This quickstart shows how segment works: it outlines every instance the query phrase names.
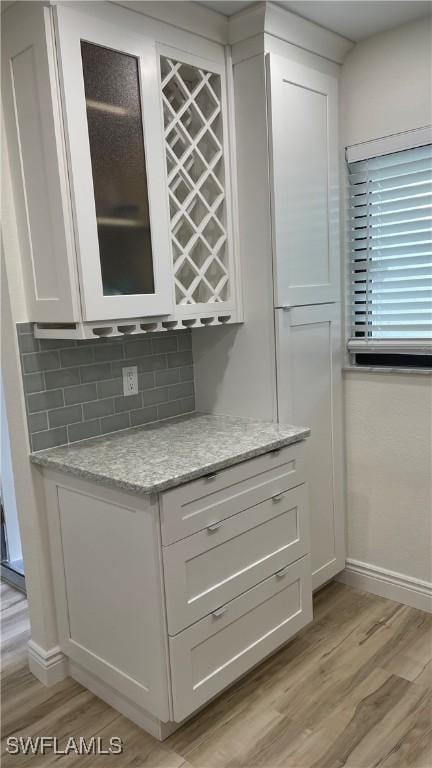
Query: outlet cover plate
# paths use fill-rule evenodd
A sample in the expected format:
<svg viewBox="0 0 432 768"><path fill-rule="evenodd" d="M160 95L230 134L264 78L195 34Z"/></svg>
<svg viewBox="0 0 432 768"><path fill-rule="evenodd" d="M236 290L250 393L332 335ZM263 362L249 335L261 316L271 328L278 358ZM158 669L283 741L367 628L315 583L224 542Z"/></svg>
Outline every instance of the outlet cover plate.
<svg viewBox="0 0 432 768"><path fill-rule="evenodd" d="M124 396L134 395L138 394L138 375L137 366L131 366L122 368L123 380L123 390Z"/></svg>

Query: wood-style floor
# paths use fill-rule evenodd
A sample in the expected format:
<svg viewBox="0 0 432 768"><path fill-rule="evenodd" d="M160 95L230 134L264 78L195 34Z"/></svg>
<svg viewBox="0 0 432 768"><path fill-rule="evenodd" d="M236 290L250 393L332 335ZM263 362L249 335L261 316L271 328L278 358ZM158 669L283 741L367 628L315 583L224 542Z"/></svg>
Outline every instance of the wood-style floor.
<svg viewBox="0 0 432 768"><path fill-rule="evenodd" d="M75 766L89 768L272 768L278 766L285 768L405 768L432 768L432 615L339 584L332 583L315 596L315 622L270 659L222 695L161 745L70 679L46 689L29 672L26 663L26 643L29 633L26 600L21 594L2 584L2 696L2 730L3 766ZM68 737L120 737L124 744L123 754L116 756L18 756L4 755L8 736L57 736L61 747Z"/></svg>

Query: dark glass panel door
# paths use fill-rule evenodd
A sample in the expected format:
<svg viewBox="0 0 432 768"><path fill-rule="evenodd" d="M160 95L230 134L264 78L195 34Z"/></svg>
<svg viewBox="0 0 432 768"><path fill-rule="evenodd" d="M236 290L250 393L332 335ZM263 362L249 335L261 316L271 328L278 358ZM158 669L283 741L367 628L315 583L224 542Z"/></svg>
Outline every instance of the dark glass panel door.
<svg viewBox="0 0 432 768"><path fill-rule="evenodd" d="M155 291L145 155L144 149L138 62L136 57L94 44L82 41L81 48L92 171L103 290L105 296L140 294L151 294Z"/></svg>

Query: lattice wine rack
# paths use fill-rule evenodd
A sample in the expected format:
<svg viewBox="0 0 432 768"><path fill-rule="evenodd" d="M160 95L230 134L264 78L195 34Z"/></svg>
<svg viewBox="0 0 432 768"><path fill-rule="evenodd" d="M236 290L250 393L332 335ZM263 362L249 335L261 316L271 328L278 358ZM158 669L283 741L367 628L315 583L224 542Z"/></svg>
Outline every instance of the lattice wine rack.
<svg viewBox="0 0 432 768"><path fill-rule="evenodd" d="M199 311L212 305L214 310L233 303L233 281L227 218L226 159L225 155L222 86L221 75L162 55L161 60L161 79L168 186L176 309L184 312Z"/></svg>

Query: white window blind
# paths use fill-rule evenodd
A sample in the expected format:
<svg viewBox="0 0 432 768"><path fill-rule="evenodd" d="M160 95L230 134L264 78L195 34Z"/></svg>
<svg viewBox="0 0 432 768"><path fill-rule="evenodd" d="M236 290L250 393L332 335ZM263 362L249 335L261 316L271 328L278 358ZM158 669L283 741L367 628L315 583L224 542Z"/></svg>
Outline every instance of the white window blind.
<svg viewBox="0 0 432 768"><path fill-rule="evenodd" d="M432 340L432 144L355 162L348 164L350 195L349 221L351 252L350 289L353 346L363 341L378 347L387 340L398 340L419 345L419 340Z"/></svg>

